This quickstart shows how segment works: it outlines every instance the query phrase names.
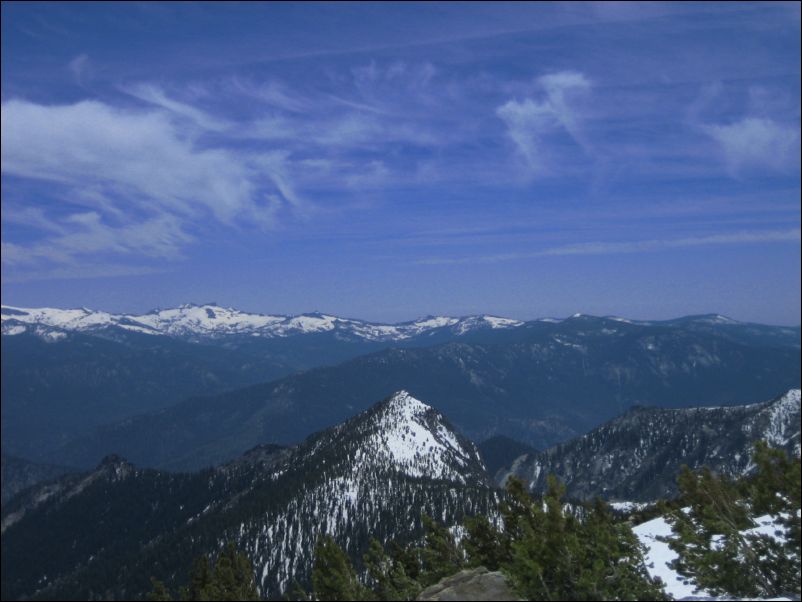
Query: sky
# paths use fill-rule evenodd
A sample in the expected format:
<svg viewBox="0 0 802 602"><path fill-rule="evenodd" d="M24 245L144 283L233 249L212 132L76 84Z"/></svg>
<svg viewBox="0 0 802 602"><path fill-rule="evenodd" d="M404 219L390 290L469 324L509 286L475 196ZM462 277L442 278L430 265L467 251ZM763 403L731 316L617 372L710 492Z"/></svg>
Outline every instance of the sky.
<svg viewBox="0 0 802 602"><path fill-rule="evenodd" d="M457 3L46 3L2 2L2 303L20 306L88 307L124 313L205 301L262 313L324 312L390 323L426 315L487 313L523 319L583 313L653 319L717 312L740 320L797 325L800 321L800 3Z"/></svg>

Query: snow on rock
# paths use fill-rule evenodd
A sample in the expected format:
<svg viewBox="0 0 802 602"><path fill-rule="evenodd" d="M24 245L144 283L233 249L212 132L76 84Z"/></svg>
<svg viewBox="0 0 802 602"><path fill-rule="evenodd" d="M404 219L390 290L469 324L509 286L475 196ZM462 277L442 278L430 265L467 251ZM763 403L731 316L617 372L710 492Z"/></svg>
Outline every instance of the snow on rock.
<svg viewBox="0 0 802 602"><path fill-rule="evenodd" d="M399 391L380 407L370 440L364 446L371 451L366 460L373 462L388 463L410 476L466 482L460 469L474 462L480 462L476 450L461 442L455 433L443 422L443 418L432 408L404 391Z"/></svg>
<svg viewBox="0 0 802 602"><path fill-rule="evenodd" d="M665 585L666 592L675 599L681 599L693 596L710 596L709 592L697 589L695 584L686 582L669 564L676 559L677 555L662 538L668 538L672 536L672 530L670 524L661 516L634 527L633 531L640 542L646 549L644 560L649 573L653 577L659 577Z"/></svg>
<svg viewBox="0 0 802 602"><path fill-rule="evenodd" d="M391 341L402 340L437 330L451 328L454 333L460 335L478 328L511 328L519 326L524 322L493 316L471 316L460 318L438 316L397 324L380 324L317 313L311 313L294 316L254 314L210 304L197 305L187 304L175 308L161 309L144 314L114 314L86 309L24 308L2 305L3 335L17 335L25 332L25 325L36 325L70 331L86 331L110 327L115 327L134 332L181 337L216 337L241 334L264 337L282 337L335 331L343 336L349 336L372 341Z"/></svg>
<svg viewBox="0 0 802 602"><path fill-rule="evenodd" d="M641 510L649 506L651 504L647 502L621 501L610 501L609 506L615 511L627 513Z"/></svg>
<svg viewBox="0 0 802 602"><path fill-rule="evenodd" d="M768 425L765 433L765 437L770 445L774 447L780 447L785 445L789 442L789 438L797 431L790 427L795 426L794 417L799 415L801 403L801 395L802 391L799 389L791 389L765 410L768 414ZM799 444L797 441L797 448L796 453L799 454Z"/></svg>
<svg viewBox="0 0 802 602"><path fill-rule="evenodd" d="M439 316L430 316L404 325L410 332L422 332L436 328L451 326L458 322L459 320L455 318Z"/></svg>
<svg viewBox="0 0 802 602"><path fill-rule="evenodd" d="M648 572L653 577L659 577L665 585L665 591L676 600L742 600L745 598L721 597L716 597L707 591L696 587L695 583L685 579L668 565L679 556L669 546L666 540L674 537L671 526L664 517L659 517L643 523L633 528L634 533L646 550L644 558ZM755 518L756 527L742 531L743 535L765 535L782 540L783 535L778 535L783 528L777 517L766 515ZM751 598L751 600L788 600L788 598Z"/></svg>
<svg viewBox="0 0 802 602"><path fill-rule="evenodd" d="M458 334L463 334L476 329L489 328L493 329L512 328L522 325L523 322L511 319L494 316L484 315L478 316L471 316L461 319L454 323L453 330Z"/></svg>
<svg viewBox="0 0 802 602"><path fill-rule="evenodd" d="M179 335L184 334L204 334L249 332L260 329L284 320L285 316L277 316L245 313L231 308L224 308L214 305L183 305L177 308L154 311L144 315L125 316L130 320L163 334Z"/></svg>
<svg viewBox="0 0 802 602"><path fill-rule="evenodd" d="M71 330L82 330L94 327L105 326L113 323L113 316L107 312L93 311L85 308L73 309L41 308L32 309L2 305L2 321L12 320L23 323L49 326Z"/></svg>
<svg viewBox="0 0 802 602"><path fill-rule="evenodd" d="M24 326L15 324L6 326L4 323L2 333L7 335L11 335L11 336L23 333L27 331L27 328Z"/></svg>

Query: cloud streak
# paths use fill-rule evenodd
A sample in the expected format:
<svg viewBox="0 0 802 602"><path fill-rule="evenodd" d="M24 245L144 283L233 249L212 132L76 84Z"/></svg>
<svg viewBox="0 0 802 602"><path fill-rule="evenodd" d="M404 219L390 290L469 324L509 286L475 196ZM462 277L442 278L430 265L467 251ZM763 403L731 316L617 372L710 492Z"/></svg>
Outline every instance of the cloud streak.
<svg viewBox="0 0 802 602"><path fill-rule="evenodd" d="M748 244L782 242L800 242L800 228L793 229L756 231L745 231L696 237L688 237L672 239L655 239L620 242L590 242L552 247L528 253L505 253L472 257L450 258L428 258L415 262L421 265L449 265L483 263L491 263L543 257L560 256L605 255L657 252L666 250L704 246Z"/></svg>

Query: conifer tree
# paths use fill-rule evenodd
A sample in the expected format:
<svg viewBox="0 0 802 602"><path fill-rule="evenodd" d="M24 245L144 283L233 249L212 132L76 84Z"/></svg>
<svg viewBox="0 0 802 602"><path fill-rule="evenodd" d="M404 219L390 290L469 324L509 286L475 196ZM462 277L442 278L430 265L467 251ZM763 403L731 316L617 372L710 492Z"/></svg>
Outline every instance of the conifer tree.
<svg viewBox="0 0 802 602"><path fill-rule="evenodd" d="M390 550L389 554L393 562L402 568L407 576L413 580L417 581L420 576L421 569L419 560L415 550L410 546L401 546L397 541L391 541L389 546Z"/></svg>
<svg viewBox="0 0 802 602"><path fill-rule="evenodd" d="M246 555L238 551L233 543L228 543L218 558L214 570L208 592L211 600L234 601L260 600L257 590L251 563Z"/></svg>
<svg viewBox="0 0 802 602"><path fill-rule="evenodd" d="M233 543L228 543L219 556L213 566L207 554L197 557L190 572L188 584L180 588L180 600L193 601L209 601L213 600L230 601L248 601L260 599L251 562L245 554L238 551ZM172 600L170 593L163 582L151 577L152 591L147 594L148 600Z"/></svg>
<svg viewBox="0 0 802 602"><path fill-rule="evenodd" d="M165 584L161 581L152 577L150 578L152 589L147 595L147 599L153 602L171 602L173 599Z"/></svg>
<svg viewBox="0 0 802 602"><path fill-rule="evenodd" d="M348 556L344 552L330 536L322 536L316 544L314 564L312 572L313 598L319 600L344 601L355 601L367 599L367 592L359 582L355 571Z"/></svg>
<svg viewBox="0 0 802 602"><path fill-rule="evenodd" d="M621 599L660 600L667 599L660 584L650 578L643 564L642 551L637 540L626 523L616 523L605 504L599 503L589 510L587 517L581 521L566 511L561 502L565 489L554 477L550 477L548 489L542 501L525 501L520 484L513 484L511 488L514 501L506 507L505 521L513 521L513 534L510 541L510 561L501 565L521 595L530 600L614 600Z"/></svg>
<svg viewBox="0 0 802 602"><path fill-rule="evenodd" d="M446 527L437 523L428 515L422 514L422 522L425 530L424 545L421 551L421 558L422 570L418 580L425 587L457 572L463 565L463 559L452 535Z"/></svg>
<svg viewBox="0 0 802 602"><path fill-rule="evenodd" d="M206 555L202 555L195 559L189 577L189 583L180 589L180 600L193 600L203 601L211 599L209 590L212 579L212 572L210 566L210 558Z"/></svg>
<svg viewBox="0 0 802 602"><path fill-rule="evenodd" d="M769 449L765 443L759 442L755 447L753 459L758 468L756 474L738 483L713 473L705 468L695 474L685 466L677 479L684 507L667 515L675 534L668 544L679 554L673 565L678 572L714 594L756 597L798 597L800 593L800 464L799 459L789 459L783 451ZM754 518L765 514L774 515L783 528L784 543L769 535L748 531L756 525Z"/></svg>
<svg viewBox="0 0 802 602"><path fill-rule="evenodd" d="M462 543L470 566L483 566L491 571L496 571L508 558L502 549L500 531L491 524L487 517L480 515L469 517L465 520L466 535Z"/></svg>
<svg viewBox="0 0 802 602"><path fill-rule="evenodd" d="M414 600L421 589L420 585L413 579L407 575L402 563L396 561L387 554L378 540L371 539L368 550L363 558L366 571L371 584L375 599L391 601L408 600Z"/></svg>

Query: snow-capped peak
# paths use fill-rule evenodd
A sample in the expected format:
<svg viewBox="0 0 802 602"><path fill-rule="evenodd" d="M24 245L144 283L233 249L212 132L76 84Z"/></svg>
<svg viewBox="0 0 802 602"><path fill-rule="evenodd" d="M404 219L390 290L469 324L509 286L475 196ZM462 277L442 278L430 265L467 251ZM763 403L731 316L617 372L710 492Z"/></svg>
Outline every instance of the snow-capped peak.
<svg viewBox="0 0 802 602"><path fill-rule="evenodd" d="M376 409L373 433L367 443L374 458L383 460L410 476L465 482L465 471L472 465L481 464L478 452L472 444L455 433L442 416L431 407L402 390L381 404Z"/></svg>
<svg viewBox="0 0 802 602"><path fill-rule="evenodd" d="M457 434L442 415L428 405L402 390L344 423L324 432L307 447L299 448L305 458L327 457L332 449L338 449L347 441L348 474L353 478L363 474L391 471L415 478L425 478L463 483L485 481L486 473L477 448L472 442ZM342 456L342 449L337 453Z"/></svg>

